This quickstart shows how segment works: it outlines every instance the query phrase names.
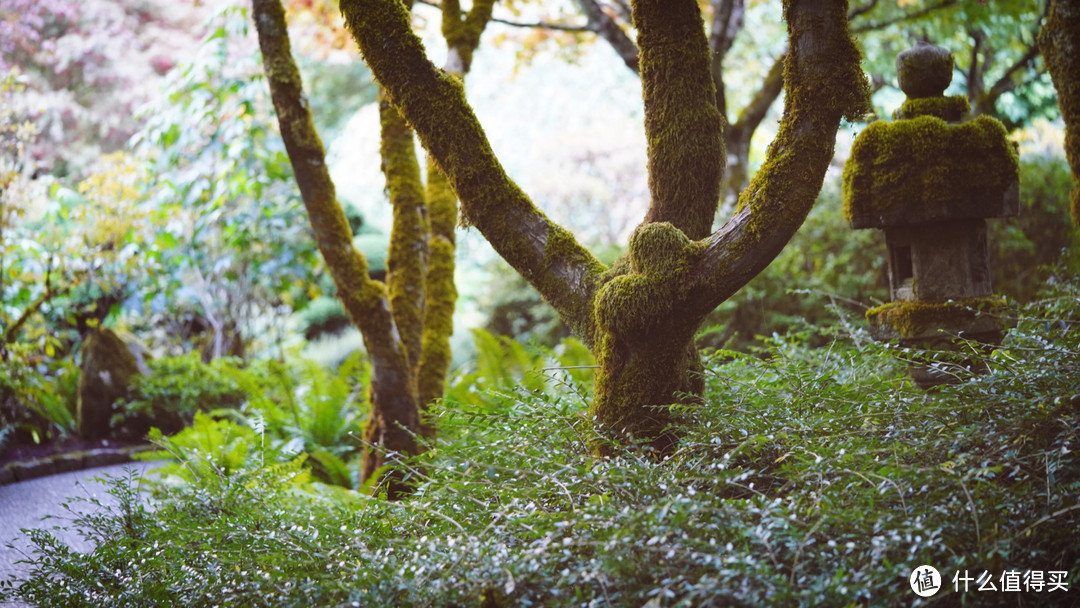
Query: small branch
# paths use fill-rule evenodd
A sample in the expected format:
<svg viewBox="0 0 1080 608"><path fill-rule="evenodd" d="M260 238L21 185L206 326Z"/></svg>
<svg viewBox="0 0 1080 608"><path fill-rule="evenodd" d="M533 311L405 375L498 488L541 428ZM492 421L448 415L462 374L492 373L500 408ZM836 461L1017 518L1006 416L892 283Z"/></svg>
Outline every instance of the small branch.
<svg viewBox="0 0 1080 608"><path fill-rule="evenodd" d="M1019 533L1013 536L1014 539L1023 537L1024 536L1037 526L1050 520L1075 510L1080 509L1080 504L1063 508L1050 514L1043 516L1034 522Z"/></svg>
<svg viewBox="0 0 1080 608"><path fill-rule="evenodd" d="M577 33L592 32L596 32L596 29L588 25L577 25L557 23L541 21L531 22L517 22L493 17L489 21L513 27L536 29L544 29Z"/></svg>
<svg viewBox="0 0 1080 608"><path fill-rule="evenodd" d="M577 3L585 15L588 21L588 27L606 40L622 59L629 69L636 73L640 73L639 62L639 50L636 44L626 34L610 15L605 12L595 0L577 0Z"/></svg>
<svg viewBox="0 0 1080 608"><path fill-rule="evenodd" d="M1028 48L1027 52L1016 62L1010 66L1003 76L995 82L988 94L991 100L995 100L1004 93L1014 89L1016 84L1012 77L1014 73L1027 67L1039 54L1039 50L1034 41Z"/></svg>
<svg viewBox="0 0 1080 608"><path fill-rule="evenodd" d="M1032 36L1032 41L1027 47L1025 54L1006 70L1003 76L996 81L988 93L989 100L992 105L1003 94L1014 89L1017 85L1013 79L1014 73L1029 66L1040 53L1038 42L1038 36L1044 22L1049 14L1050 1L1044 2L1044 8Z"/></svg>
<svg viewBox="0 0 1080 608"><path fill-rule="evenodd" d="M979 70L979 61L978 57L985 40L985 34L978 30L970 30L969 35L973 41L971 52L970 64L967 73L967 95L970 100L977 99L982 89L982 74L984 70Z"/></svg>
<svg viewBox="0 0 1080 608"><path fill-rule="evenodd" d="M27 321L31 317L46 303L54 297L64 292L54 292L48 290L42 294L24 310L20 316L6 331L3 338L5 344L13 343L18 332Z"/></svg>
<svg viewBox="0 0 1080 608"><path fill-rule="evenodd" d="M530 22L518 22L499 18L491 17L490 21L513 27L535 29L545 29L572 32L595 32L595 29L587 25L578 25L558 23L542 21ZM436 8L442 11L442 4L431 0L415 0L415 4L420 4Z"/></svg>
<svg viewBox="0 0 1080 608"><path fill-rule="evenodd" d="M749 103L740 113L734 127L745 133L748 138L760 124L764 117L783 89L783 76L784 64L788 55L788 51L786 48L776 60L766 76L760 88Z"/></svg>
<svg viewBox="0 0 1080 608"><path fill-rule="evenodd" d="M867 4L851 9L848 13L848 19L850 21L862 15L867 13L877 6L878 0L870 0Z"/></svg>
<svg viewBox="0 0 1080 608"><path fill-rule="evenodd" d="M45 291L26 308L15 322L4 332L3 339L3 344L10 344L14 342L19 331L22 327L42 306L55 297L66 293L69 289L68 287L58 290L54 290L51 282L53 269L50 256L50 260L45 277Z"/></svg>
<svg viewBox="0 0 1080 608"><path fill-rule="evenodd" d="M917 11L894 18L875 23L866 24L858 27L852 27L851 34L858 34L882 29L897 24L918 19L929 14L956 4L958 0L942 0L941 2Z"/></svg>

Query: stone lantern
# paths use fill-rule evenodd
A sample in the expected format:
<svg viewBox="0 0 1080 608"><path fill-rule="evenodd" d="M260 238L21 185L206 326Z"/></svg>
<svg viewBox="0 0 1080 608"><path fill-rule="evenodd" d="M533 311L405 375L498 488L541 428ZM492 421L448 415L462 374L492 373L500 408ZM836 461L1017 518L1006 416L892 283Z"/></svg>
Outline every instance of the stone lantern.
<svg viewBox="0 0 1080 608"><path fill-rule="evenodd" d="M885 231L892 302L868 311L872 335L879 340L899 339L901 346L944 347L957 336L985 343L999 343L1002 336L1004 300L992 296L986 226L986 218L1016 216L1019 206L1019 156L1002 123L986 115L964 121L970 110L965 96L943 97L953 72L953 55L943 48L920 42L915 48L900 53L895 61L900 87L909 96L890 122L876 120L858 135L844 169L844 213L853 228L877 228ZM920 386L931 386L947 380L932 368L912 369L913 377Z"/></svg>

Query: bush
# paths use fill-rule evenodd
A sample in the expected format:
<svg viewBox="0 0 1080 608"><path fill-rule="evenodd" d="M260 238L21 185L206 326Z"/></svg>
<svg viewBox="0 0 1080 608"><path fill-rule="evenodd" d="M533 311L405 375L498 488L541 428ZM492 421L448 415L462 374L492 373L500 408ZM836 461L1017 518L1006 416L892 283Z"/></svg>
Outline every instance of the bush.
<svg viewBox="0 0 1080 608"><path fill-rule="evenodd" d="M8 595L45 605L82 606L162 605L343 606L610 606L919 605L907 582L914 566L931 563L943 573L945 604L1016 605L1017 593L952 593L953 572L1002 574L1007 570L1069 571L1070 593L1075 593L1080 560L1074 532L1080 524L1080 467L1075 450L1080 417L1080 285L1060 284L1022 312L1017 329L984 360L990 371L929 393L914 389L903 370L913 353L873 342L860 330L771 339L750 354L719 352L707 364L707 405L677 409L684 436L674 455L662 460L632 448L608 460L593 458L590 447L597 439L580 396L516 390L480 405L445 403L440 414L441 440L406 470L418 485L415 495L393 503L358 492L331 492L307 478L299 461L272 462L251 451L242 465L185 486L162 489L151 513L130 477L112 482L121 506L75 520L73 525L101 541L93 554L74 554L44 531L32 532L31 578L8 584ZM1023 593L1024 605L1060 605L1071 596L1044 591ZM828 348L810 349L805 344L824 340Z"/></svg>
<svg viewBox="0 0 1080 608"><path fill-rule="evenodd" d="M216 358L208 364L202 361L199 354L194 352L186 355L149 360L148 364L153 374L148 376L136 376L128 400L117 405L119 413L114 416L113 427L126 434L142 438L153 425L168 434L177 432L192 423L197 413L224 408L238 408L247 400L247 396L229 375L239 368L239 360L228 358Z"/></svg>
<svg viewBox="0 0 1080 608"><path fill-rule="evenodd" d="M1068 165L1062 156L1032 154L1021 158L1021 208L1018 217L989 221L989 238L991 245L993 284L996 291L1022 302L1032 301L1057 267L1080 268L1080 240L1070 221L1069 196L1071 181Z"/></svg>
<svg viewBox="0 0 1080 608"><path fill-rule="evenodd" d="M826 183L807 219L791 241L771 264L708 317L698 339L699 346L706 349L725 348L745 351L761 337L803 330L814 325L833 323L838 313L844 313L860 326L865 309L889 300L886 245L878 230L852 230L843 216L841 194L838 182Z"/></svg>

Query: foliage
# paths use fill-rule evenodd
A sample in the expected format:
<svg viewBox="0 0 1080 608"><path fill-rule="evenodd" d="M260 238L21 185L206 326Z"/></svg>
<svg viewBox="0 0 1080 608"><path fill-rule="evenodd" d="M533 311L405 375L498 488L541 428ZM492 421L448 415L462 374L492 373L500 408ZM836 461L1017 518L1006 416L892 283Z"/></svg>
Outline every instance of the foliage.
<svg viewBox="0 0 1080 608"><path fill-rule="evenodd" d="M140 121L132 119L136 109L150 97L160 83L160 77L175 65L174 57L186 55L201 33L190 23L206 9L137 0L0 0L0 73L6 73L12 65L24 72L28 95L15 108L24 117L44 126L31 146L32 156L45 170L57 177L83 178L99 156L117 151L140 126Z"/></svg>
<svg viewBox="0 0 1080 608"><path fill-rule="evenodd" d="M142 438L152 425L165 433L174 433L191 424L199 413L214 409L237 408L247 401L247 396L229 375L238 371L238 361L230 358L217 358L208 363L203 362L197 352L181 356L153 359L148 362L152 375L136 375L127 401L117 404L118 413L112 422L113 428L121 428L127 433Z"/></svg>
<svg viewBox="0 0 1080 608"><path fill-rule="evenodd" d="M312 361L294 359L286 363L262 359L241 368L236 360L227 358L215 359L209 364L202 363L195 354L155 363L155 376L140 379L126 413L145 425L153 423L162 427L150 430L150 438L162 446L162 451L149 454L144 459L166 458L179 459L181 464L167 465L162 471L165 477L189 481L211 470L225 475L248 465L248 454L258 454L260 464L289 461L304 453L317 480L346 487L357 486L356 459L361 450L360 433L368 408L365 389L370 385L370 374L363 353L354 353L333 374ZM199 455L199 450L209 451L198 473L193 473L186 461ZM218 438L226 438L222 446L215 443ZM192 424L181 430L179 423Z"/></svg>
<svg viewBox="0 0 1080 608"><path fill-rule="evenodd" d="M1062 156L1050 154L1033 154L1021 156L1020 186L1021 210L1017 217L988 222L988 237L992 247L996 245L997 251L991 250L993 284L996 291L1023 302L1034 300L1056 268L1080 268L1080 242L1069 222L1069 168Z"/></svg>
<svg viewBox="0 0 1080 608"><path fill-rule="evenodd" d="M903 373L906 352L870 342L864 332L834 333L828 349L807 349L806 335L774 339L751 355L720 352L707 364L707 405L681 407L679 419L688 426L677 451L662 462L632 449L598 461L588 447L595 439L581 396L558 399L525 391L493 398L486 407L447 403L438 424L450 432L410 471L419 484L415 495L395 503L351 493L329 494L306 481L297 461L268 464L250 456L232 474L212 473L188 486L163 489L151 512L131 478L112 481L120 506L76 518L74 525L100 541L93 554L73 553L45 531L33 531L32 576L7 592L33 602L65 606L190 605L606 606L797 605L895 605L913 602L907 579L914 566L929 563L942 570L946 595L954 571L1002 573L1008 569L1069 571L1073 590L1080 558L1071 534L1080 519L1075 500L1080 484L1075 442L1080 426L1079 284L1060 284L1024 310L1017 329L987 358L988 372L929 394L912 388ZM1012 594L985 592L963 598L986 606L1016 603ZM1062 596L1045 592L1023 594L1034 605L1054 605Z"/></svg>
<svg viewBox="0 0 1080 608"><path fill-rule="evenodd" d="M215 15L194 59L169 72L161 99L145 108L146 126L133 140L137 151L149 158L150 176L146 204L164 217L148 257L164 267L164 275L141 292L142 302L128 302L139 312L175 317L186 311L202 317L214 331L210 338L246 344L261 336L273 340L282 330L273 322L284 312L307 301L318 261L292 178L292 169L273 121L271 108L255 50L244 37L248 23L245 9L227 7ZM243 353L211 343L214 355Z"/></svg>
<svg viewBox="0 0 1080 608"><path fill-rule="evenodd" d="M803 330L810 326L833 322L839 313L842 322L860 325L864 310L874 303L888 300L887 256L883 240L877 231L851 229L843 217L839 184L834 180L826 183L807 219L792 240L766 270L752 280L708 317L698 339L699 347L744 350L761 337ZM812 340L822 340L812 335Z"/></svg>
<svg viewBox="0 0 1080 608"><path fill-rule="evenodd" d="M76 431L76 397L78 382L78 371L71 362L59 362L45 373L40 370L46 366L27 364L40 357L30 345L19 343L10 345L9 357L7 361L0 360L0 428L5 429L0 434L0 449L9 441L16 443L41 443L50 439L73 435Z"/></svg>
<svg viewBox="0 0 1080 608"><path fill-rule="evenodd" d="M22 120L13 110L24 91L16 72L10 72L0 84L0 145L0 317L0 402L3 423L17 425L16 438L38 442L74 432L74 400L77 378L73 363L66 357L77 337L74 331L96 325L110 312L113 294L124 292L133 280L133 269L138 263L138 248L150 225L139 209L126 208L141 175L128 157L120 154L102 157L95 173L78 185L78 191L60 189L54 181L34 177L37 167L28 150L40 127L34 122Z"/></svg>
<svg viewBox="0 0 1080 608"><path fill-rule="evenodd" d="M588 348L575 338L567 337L551 348L535 345L527 346L507 336L498 336L481 329L472 329L476 353L473 361L451 378L447 388L445 400L452 403L470 404L486 410L496 406L493 395L515 393L545 395L554 400L560 400L568 389L573 395L591 394L591 379L594 360Z"/></svg>

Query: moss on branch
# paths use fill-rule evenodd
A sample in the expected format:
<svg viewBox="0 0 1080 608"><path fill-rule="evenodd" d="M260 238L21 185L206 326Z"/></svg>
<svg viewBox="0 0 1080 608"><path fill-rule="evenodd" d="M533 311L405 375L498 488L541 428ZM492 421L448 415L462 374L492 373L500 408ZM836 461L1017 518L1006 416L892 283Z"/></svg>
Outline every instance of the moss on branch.
<svg viewBox="0 0 1080 608"><path fill-rule="evenodd" d="M386 99L380 99L382 169L386 178L386 187L393 210L391 237L387 261L387 281L391 311L412 368L418 365L421 349L421 338L425 305L425 278L427 267L429 231L425 195L415 151L413 133L399 113Z"/></svg>
<svg viewBox="0 0 1080 608"><path fill-rule="evenodd" d="M405 6L393 0L344 0L340 3L346 22L377 79L387 91L391 100L411 125L461 201L463 219L478 228L500 255L531 283L562 316L584 330L583 339L589 339L591 320L589 303L602 267L586 249L545 217L507 175L493 153L481 126L464 98L464 87L457 77L435 68L425 56L422 44L412 32Z"/></svg>
<svg viewBox="0 0 1080 608"><path fill-rule="evenodd" d="M633 21L639 33L640 71L643 88L648 159L649 186L652 200L644 222L669 222L695 240L703 238L709 233L718 203L725 162L723 135L723 118L716 106L714 85L710 70L710 55L698 3L692 0L656 2L645 0L633 3Z"/></svg>

